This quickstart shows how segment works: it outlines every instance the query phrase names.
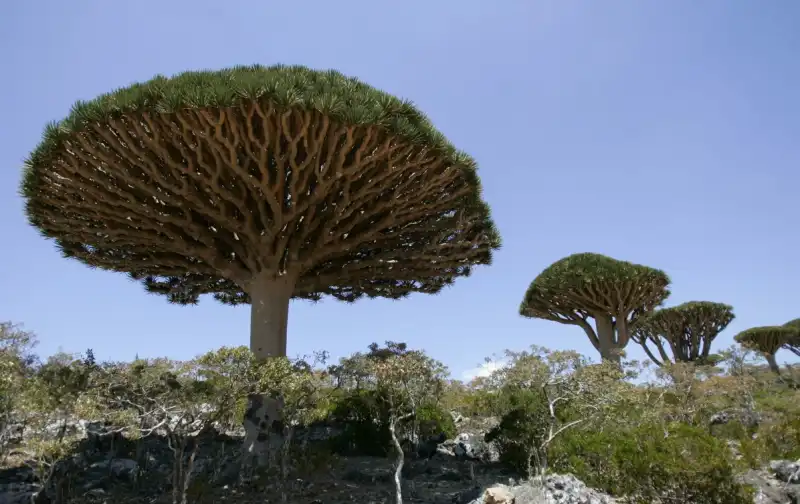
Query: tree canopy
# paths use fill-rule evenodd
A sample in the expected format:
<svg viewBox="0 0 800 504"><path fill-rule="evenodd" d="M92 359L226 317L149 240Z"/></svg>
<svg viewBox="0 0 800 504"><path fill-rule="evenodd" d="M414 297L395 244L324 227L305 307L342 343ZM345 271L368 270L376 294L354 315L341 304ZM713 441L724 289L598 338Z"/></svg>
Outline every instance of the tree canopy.
<svg viewBox="0 0 800 504"><path fill-rule="evenodd" d="M735 336L735 340L744 346L758 351L765 354L773 355L785 344L800 334L800 330L793 327L781 326L762 326L752 328L742 331Z"/></svg>
<svg viewBox="0 0 800 504"><path fill-rule="evenodd" d="M349 302L363 295L395 298L414 291L434 293L477 264L488 264L500 239L483 200L474 160L451 144L415 106L334 71L316 71L300 66L255 66L216 71L186 72L170 78L159 76L75 105L67 118L46 128L43 140L27 160L21 187L29 222L56 242L63 255L102 269L125 272L175 303L195 303L201 294L212 293L219 301L232 304L251 302L247 285L259 273L292 276L294 297L315 299L327 294Z"/></svg>
<svg viewBox="0 0 800 504"><path fill-rule="evenodd" d="M745 347L759 352L763 354L773 372L779 373L779 367L776 360L775 355L781 348L787 348L800 339L800 329L789 324L782 326L765 326L750 328L739 333L735 336L735 340Z"/></svg>
<svg viewBox="0 0 800 504"><path fill-rule="evenodd" d="M796 355L800 357L800 318L796 318L788 322L783 326L797 329L798 331L794 338L790 338L785 344L784 347Z"/></svg>
<svg viewBox="0 0 800 504"><path fill-rule="evenodd" d="M650 358L659 365L669 362L708 362L712 343L719 333L726 328L735 317L732 306L716 302L694 301L672 307L656 310L642 317L632 328L632 339L641 345ZM651 343L659 355L654 354L650 347ZM672 359L666 350L665 344L670 348Z"/></svg>
<svg viewBox="0 0 800 504"><path fill-rule="evenodd" d="M537 318L581 326L604 358L614 358L612 353L625 347L630 337L629 326L644 314L656 308L668 297L670 280L664 271L592 253L581 253L566 257L554 263L539 274L530 285L520 306L520 314L527 317ZM596 331L589 325L589 318L595 319Z"/></svg>

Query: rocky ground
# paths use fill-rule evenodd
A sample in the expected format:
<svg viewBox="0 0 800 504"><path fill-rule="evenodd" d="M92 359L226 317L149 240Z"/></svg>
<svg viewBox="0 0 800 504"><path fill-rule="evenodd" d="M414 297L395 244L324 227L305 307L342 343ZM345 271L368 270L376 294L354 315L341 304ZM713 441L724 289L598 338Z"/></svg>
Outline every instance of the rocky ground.
<svg viewBox="0 0 800 504"><path fill-rule="evenodd" d="M478 465L475 469L460 461L434 460L427 463L413 462L404 482L405 502L460 504L504 503L529 504L557 503L562 504L608 504L616 502L609 497L593 491L571 476L549 476L543 485L515 482L500 470ZM324 504L353 503L373 504L394 502L391 460L371 457L350 457L337 460L329 471L303 478L293 478L282 488L275 484L223 485L196 486L189 490L190 502L197 503L235 502L239 503L254 502L264 503L281 502L284 494L288 503ZM172 502L172 495L161 491L147 491L145 483L135 481L136 463L129 459L120 459L110 463L92 463L89 470L82 477L70 483L78 495L72 503L167 504ZM10 482L0 485L0 504L20 504L29 502L37 489L30 470L17 469L0 473L0 479Z"/></svg>
<svg viewBox="0 0 800 504"><path fill-rule="evenodd" d="M196 458L188 491L188 504L235 502L309 504L357 503L364 504L393 502L393 461L385 458L332 456L324 449L315 449L315 442L327 434L310 434L308 448L296 455L288 477L282 479L275 473L248 475L239 464L238 447L242 440L235 435L214 433L202 442ZM173 455L164 439L156 436L144 440L132 441L102 435L88 422L77 422L70 427L81 431L85 438L80 449L59 467L57 473L65 475L58 487L39 493L33 468L21 450L15 454L17 465L0 470L0 504L52 503L56 494L73 496L66 502L86 504L167 504L173 502L169 486ZM477 420L459 419L460 435L440 444L431 459L409 460L403 473L405 501L435 504L612 504L616 500L590 489L571 475L550 475L542 482L518 482L496 464L497 451L482 441L482 433L493 424L491 419ZM800 462L774 461L769 469L742 474L743 481L758 487L755 504L800 504Z"/></svg>

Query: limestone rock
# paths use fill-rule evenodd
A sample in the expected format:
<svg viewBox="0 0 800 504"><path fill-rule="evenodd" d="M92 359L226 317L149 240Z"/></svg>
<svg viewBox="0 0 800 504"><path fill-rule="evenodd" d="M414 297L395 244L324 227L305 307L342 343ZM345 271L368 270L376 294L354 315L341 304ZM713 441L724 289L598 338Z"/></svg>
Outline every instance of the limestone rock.
<svg viewBox="0 0 800 504"><path fill-rule="evenodd" d="M506 488L499 486L487 489L484 493L483 500L483 504L517 504L514 495Z"/></svg>

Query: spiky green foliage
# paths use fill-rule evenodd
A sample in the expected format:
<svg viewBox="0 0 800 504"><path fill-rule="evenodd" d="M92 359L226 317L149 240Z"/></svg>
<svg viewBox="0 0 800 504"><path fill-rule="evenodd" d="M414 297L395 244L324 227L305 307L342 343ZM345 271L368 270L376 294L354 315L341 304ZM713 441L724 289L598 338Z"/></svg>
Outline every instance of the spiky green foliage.
<svg viewBox="0 0 800 504"><path fill-rule="evenodd" d="M629 337L628 327L644 314L659 306L669 295L669 277L661 270L592 253L582 253L569 256L554 263L537 276L530 285L520 306L519 313L525 317L538 318L582 326L596 348L600 349L604 344L619 349L626 345ZM598 323L596 336L589 323L591 317Z"/></svg>
<svg viewBox="0 0 800 504"><path fill-rule="evenodd" d="M790 321L783 325L789 327L794 327L800 329L800 318L798 318Z"/></svg>
<svg viewBox="0 0 800 504"><path fill-rule="evenodd" d="M684 303L673 307L657 310L641 318L632 329L632 339L641 345L650 358L659 366L667 362L690 362L703 363L709 360L712 342L735 318L732 306L720 303L700 301ZM654 354L649 345L653 345L658 353ZM666 351L666 346L671 350L672 359Z"/></svg>
<svg viewBox="0 0 800 504"><path fill-rule="evenodd" d="M451 144L415 106L334 71L316 71L300 66L253 66L214 71L186 72L170 78L159 76L75 105L67 118L46 128L43 140L26 161L21 189L30 223L56 242L63 254L91 266L126 273L175 303L195 303L201 294L212 293L221 302L235 304L251 301L241 285L261 271L299 275L293 297L317 299L324 293L349 302L363 295L395 298L417 291L433 293L470 272L473 265L491 263L491 251L501 244L482 194L474 160Z"/></svg>
<svg viewBox="0 0 800 504"><path fill-rule="evenodd" d="M763 326L748 329L741 332L735 336L735 340L745 347L752 349L767 355L773 355L780 349L790 341L800 336L800 329L784 326Z"/></svg>
<svg viewBox="0 0 800 504"><path fill-rule="evenodd" d="M785 344L785 348L793 353L798 356L800 356L800 317L787 322L784 326L798 329L798 333L795 337L791 339Z"/></svg>
<svg viewBox="0 0 800 504"><path fill-rule="evenodd" d="M596 312L613 313L632 310L643 313L656 307L668 297L670 279L663 271L649 267L615 259L600 254L581 253L566 257L554 263L537 276L527 290L519 311L523 316L571 322L573 317Z"/></svg>

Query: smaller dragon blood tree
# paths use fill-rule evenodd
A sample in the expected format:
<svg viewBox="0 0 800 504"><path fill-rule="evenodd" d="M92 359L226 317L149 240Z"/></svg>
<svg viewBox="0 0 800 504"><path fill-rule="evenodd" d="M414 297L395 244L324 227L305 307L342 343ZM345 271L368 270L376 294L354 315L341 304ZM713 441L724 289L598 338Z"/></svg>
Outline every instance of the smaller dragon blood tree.
<svg viewBox="0 0 800 504"><path fill-rule="evenodd" d="M800 357L800 318L789 321L783 326L788 327L795 328L798 330L798 334L796 337L792 338L784 345L784 349L788 350Z"/></svg>
<svg viewBox="0 0 800 504"><path fill-rule="evenodd" d="M751 328L741 332L735 336L735 340L745 347L756 351L762 354L766 359L771 370L776 374L780 374L780 369L776 359L776 353L781 349L796 343L800 337L800 328L789 325L782 326L764 326Z"/></svg>
<svg viewBox="0 0 800 504"><path fill-rule="evenodd" d="M660 270L592 253L581 253L566 257L554 263L539 274L530 285L519 308L520 315L531 318L538 318L581 327L603 359L618 362L621 358L621 352L631 339L631 327L638 319L658 306L669 296L670 278Z"/></svg>
<svg viewBox="0 0 800 504"><path fill-rule="evenodd" d="M634 342L640 344L651 360L660 366L670 362L690 362L700 364L711 363L712 359L710 353L712 342L735 318L732 307L726 304L701 301L695 301L668 308L656 310L640 319L633 328L631 336ZM655 347L655 353L649 346Z"/></svg>

